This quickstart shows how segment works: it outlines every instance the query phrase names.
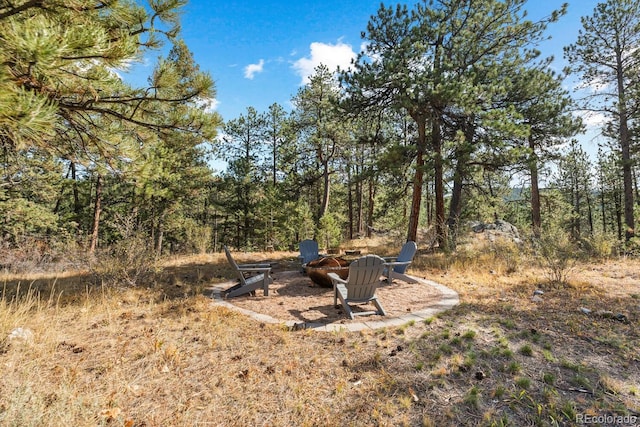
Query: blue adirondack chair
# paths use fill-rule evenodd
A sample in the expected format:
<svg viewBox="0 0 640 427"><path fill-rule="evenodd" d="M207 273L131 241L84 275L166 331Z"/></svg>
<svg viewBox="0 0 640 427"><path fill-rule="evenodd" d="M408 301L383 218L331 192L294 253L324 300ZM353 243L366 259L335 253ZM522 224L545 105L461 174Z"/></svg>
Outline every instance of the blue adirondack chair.
<svg viewBox="0 0 640 427"><path fill-rule="evenodd" d="M403 246L398 256L396 257L385 257L386 266L383 274L387 279L388 283L392 283L393 279L397 278L408 283L418 283L414 279L406 275L406 270L411 263L417 251L417 244L413 241L408 241Z"/></svg>

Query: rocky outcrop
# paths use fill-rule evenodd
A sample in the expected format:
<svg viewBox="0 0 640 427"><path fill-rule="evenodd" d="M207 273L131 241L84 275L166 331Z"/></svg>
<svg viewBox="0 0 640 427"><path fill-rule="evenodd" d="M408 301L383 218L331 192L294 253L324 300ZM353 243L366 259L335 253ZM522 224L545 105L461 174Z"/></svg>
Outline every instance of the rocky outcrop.
<svg viewBox="0 0 640 427"><path fill-rule="evenodd" d="M493 223L488 223L476 222L471 224L471 229L476 233L485 233L489 241L494 241L498 238L503 238L511 240L517 243L522 243L517 228L509 222L501 220L497 220Z"/></svg>

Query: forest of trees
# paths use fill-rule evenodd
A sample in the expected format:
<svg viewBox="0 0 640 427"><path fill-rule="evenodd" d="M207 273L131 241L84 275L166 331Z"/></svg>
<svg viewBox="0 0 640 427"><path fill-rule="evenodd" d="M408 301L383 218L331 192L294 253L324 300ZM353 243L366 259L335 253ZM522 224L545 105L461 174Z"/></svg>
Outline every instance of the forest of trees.
<svg viewBox="0 0 640 427"><path fill-rule="evenodd" d="M418 230L431 230L433 247L452 251L467 221L507 220L535 239L551 228L567 231L575 241L607 237L634 251L639 193L637 164L640 110L640 4L632 0L607 0L582 20L582 30L564 51L569 66L560 74L552 70L551 61L537 50L549 24L562 21L566 4L537 22L527 19L526 0L424 0L411 7L381 5L362 32L365 48L347 71L318 67L308 83L292 97L290 112L276 102L263 112L249 106L240 117L223 119L208 107L216 95L212 77L200 69L180 36L179 13L182 0L155 0L146 5L114 0L0 0L0 141L2 148L2 183L0 189L0 243L2 250L46 250L74 248L90 254L136 238L157 254L218 251L223 243L242 250L295 249L300 240L314 237L326 248L380 229L408 240L419 240ZM170 53L157 61L145 87L132 87L115 72L164 44ZM575 138L585 129L578 112L594 111L607 117L597 157L589 156ZM568 93L564 83L569 76L584 83L581 92ZM223 159L228 167L220 173L211 170L211 159Z"/></svg>

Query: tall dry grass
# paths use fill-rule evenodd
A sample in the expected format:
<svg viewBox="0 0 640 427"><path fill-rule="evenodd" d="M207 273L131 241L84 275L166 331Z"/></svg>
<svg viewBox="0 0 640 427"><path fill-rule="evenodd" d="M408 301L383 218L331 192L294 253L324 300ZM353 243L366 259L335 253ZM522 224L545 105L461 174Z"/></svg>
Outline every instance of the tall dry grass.
<svg viewBox="0 0 640 427"><path fill-rule="evenodd" d="M576 414L636 414L640 407L640 382L637 284L620 285L620 276L640 276L640 263L627 261L580 265L581 279L564 287L546 287L542 269L522 261L513 272L510 261L488 248L480 246L446 257L420 251L410 271L455 288L461 295L463 304L437 317L396 327L358 332L321 333L310 330L292 331L280 325L266 325L223 307L213 306L206 285L232 277L224 259L219 254L169 260L156 280L128 288L83 282L85 276L49 280L49 287L43 286L44 277L34 278L32 287L15 291L15 278L5 278L6 290L0 304L0 424L9 426L114 425L130 426L259 425L282 426L358 426L555 425L575 425ZM384 255L397 253L399 245L382 241L357 242L351 245ZM239 262L265 258L276 259L287 265L295 260L296 253L236 254ZM577 309L582 306L626 313L628 322L586 315ZM32 331L31 339L23 340L7 338L17 327ZM532 291L544 287L543 303L531 302Z"/></svg>

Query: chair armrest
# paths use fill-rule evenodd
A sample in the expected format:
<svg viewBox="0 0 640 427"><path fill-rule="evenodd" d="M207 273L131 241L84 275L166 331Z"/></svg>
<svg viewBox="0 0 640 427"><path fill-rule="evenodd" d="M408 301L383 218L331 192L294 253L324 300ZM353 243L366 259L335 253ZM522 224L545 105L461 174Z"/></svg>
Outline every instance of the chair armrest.
<svg viewBox="0 0 640 427"><path fill-rule="evenodd" d="M237 271L244 272L262 272L267 273L271 271L271 267L249 267L239 266Z"/></svg>
<svg viewBox="0 0 640 427"><path fill-rule="evenodd" d="M331 279L334 284L337 283L347 284L347 281L339 277L338 274L334 273L328 273L327 276Z"/></svg>
<svg viewBox="0 0 640 427"><path fill-rule="evenodd" d="M249 263L247 264L238 264L238 267L241 268L271 268L271 264L261 263L263 264L257 263L253 263L255 264Z"/></svg>
<svg viewBox="0 0 640 427"><path fill-rule="evenodd" d="M407 265L411 264L412 261L407 261L403 262L385 262L385 265L388 266L398 266Z"/></svg>

